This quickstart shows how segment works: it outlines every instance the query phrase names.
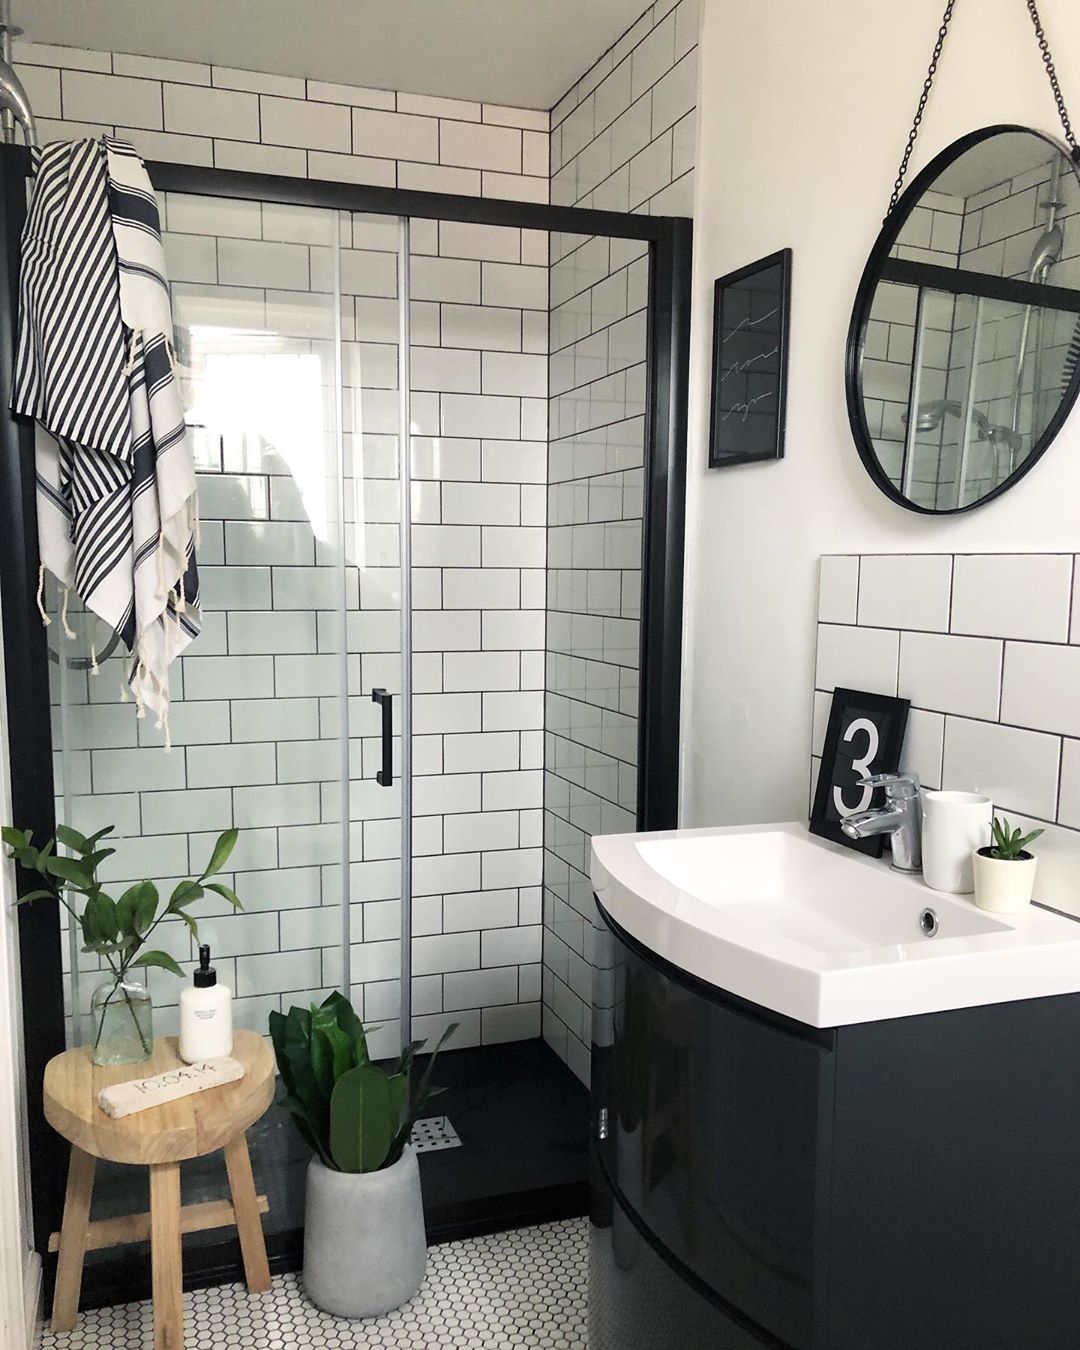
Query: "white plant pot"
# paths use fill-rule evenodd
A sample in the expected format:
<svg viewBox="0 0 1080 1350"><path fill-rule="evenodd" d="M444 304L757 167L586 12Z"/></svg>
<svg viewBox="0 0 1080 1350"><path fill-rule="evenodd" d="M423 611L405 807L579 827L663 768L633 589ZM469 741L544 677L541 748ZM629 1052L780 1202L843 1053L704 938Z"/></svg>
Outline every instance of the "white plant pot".
<svg viewBox="0 0 1080 1350"><path fill-rule="evenodd" d="M973 861L976 905L984 910L997 913L1018 913L1024 911L1031 903L1038 859L1024 852L1015 860L1003 860L988 856L988 852L980 849L973 854Z"/></svg>
<svg viewBox="0 0 1080 1350"><path fill-rule="evenodd" d="M326 1168L317 1158L309 1163L306 1194L303 1281L308 1297L323 1311L344 1318L378 1317L405 1304L418 1292L424 1276L427 1251L418 1162L412 1148L407 1146L397 1164L371 1173L343 1173Z"/></svg>

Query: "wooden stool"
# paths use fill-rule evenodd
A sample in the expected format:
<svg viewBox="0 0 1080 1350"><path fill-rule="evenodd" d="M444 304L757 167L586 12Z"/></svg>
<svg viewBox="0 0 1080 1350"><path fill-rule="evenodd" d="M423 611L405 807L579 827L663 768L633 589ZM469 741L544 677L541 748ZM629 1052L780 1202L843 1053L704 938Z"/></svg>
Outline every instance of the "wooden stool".
<svg viewBox="0 0 1080 1350"><path fill-rule="evenodd" d="M267 1197L256 1194L245 1131L265 1113L274 1096L274 1058L264 1038L252 1032L237 1031L232 1056L246 1067L243 1079L114 1120L99 1108L96 1097L103 1086L144 1078L181 1067L176 1038L156 1038L151 1059L137 1066L94 1067L89 1046L70 1050L48 1062L43 1083L46 1120L72 1144L61 1231L50 1238L50 1250L59 1250L51 1326L54 1331L71 1331L76 1324L85 1251L151 1239L154 1350L183 1350L183 1317L181 1234L236 1224L249 1291L269 1290L270 1278L260 1215L268 1211ZM89 1216L96 1163L98 1158L150 1168L150 1212L91 1222ZM181 1205L179 1163L223 1148L232 1199Z"/></svg>

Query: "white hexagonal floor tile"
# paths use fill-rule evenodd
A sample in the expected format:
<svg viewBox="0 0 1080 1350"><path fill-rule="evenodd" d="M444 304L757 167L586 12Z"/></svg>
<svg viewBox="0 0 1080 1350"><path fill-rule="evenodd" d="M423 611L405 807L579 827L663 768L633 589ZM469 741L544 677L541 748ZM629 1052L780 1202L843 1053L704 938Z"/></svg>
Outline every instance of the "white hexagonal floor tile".
<svg viewBox="0 0 1080 1350"><path fill-rule="evenodd" d="M240 1283L185 1294L185 1350L309 1350L430 1350L434 1347L468 1347L472 1350L497 1350L520 1346L535 1350L573 1350L586 1347L587 1219L575 1219L436 1246L430 1250L426 1278L419 1294L408 1305L384 1317L356 1322L335 1319L317 1310L307 1300L295 1275L276 1277L269 1293L251 1296ZM138 1350L152 1345L151 1305L142 1302L82 1313L73 1333L44 1334L40 1350Z"/></svg>

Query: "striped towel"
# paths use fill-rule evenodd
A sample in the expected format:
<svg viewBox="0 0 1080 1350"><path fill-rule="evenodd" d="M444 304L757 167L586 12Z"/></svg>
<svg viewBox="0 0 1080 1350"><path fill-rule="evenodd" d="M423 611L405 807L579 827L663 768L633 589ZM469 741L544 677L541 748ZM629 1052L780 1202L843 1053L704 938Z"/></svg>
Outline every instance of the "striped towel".
<svg viewBox="0 0 1080 1350"><path fill-rule="evenodd" d="M23 235L18 346L12 409L37 419L37 498L41 566L54 574L65 590L64 623L69 589L119 633L132 656L128 680L142 717L149 707L167 730L169 664L201 631L195 543L197 505L194 463L173 370L171 314L156 201L145 167L130 144L106 138L49 144L41 153L31 205Z"/></svg>

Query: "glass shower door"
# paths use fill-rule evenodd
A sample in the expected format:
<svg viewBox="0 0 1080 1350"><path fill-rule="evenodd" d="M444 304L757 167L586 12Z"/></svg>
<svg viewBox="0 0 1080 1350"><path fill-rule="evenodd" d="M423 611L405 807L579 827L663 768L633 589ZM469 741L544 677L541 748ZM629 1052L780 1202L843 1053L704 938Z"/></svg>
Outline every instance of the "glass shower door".
<svg viewBox="0 0 1080 1350"><path fill-rule="evenodd" d="M85 832L115 824L118 852L104 868L110 890L152 876L166 893L183 876L202 869L215 834L235 824L241 835L225 878L244 902L240 913L208 896L194 911L222 980L234 989L236 1025L265 1033L269 1011L320 999L335 988L350 992L362 1017L382 1023L377 1051L391 1054L399 1032L401 868L400 716L403 693L400 540L399 222L274 203L170 194L161 197L166 257L173 289L178 373L196 455L201 517L198 544L203 632L172 668L171 750L164 747L164 732L122 700L126 662L91 615L70 613L75 639L66 641L52 626L58 816ZM71 1040L86 1038L80 1017L101 972L72 940L66 958L72 978ZM157 1033L174 1033L181 980L151 971ZM166 924L160 942L189 976L196 952L182 924Z"/></svg>

